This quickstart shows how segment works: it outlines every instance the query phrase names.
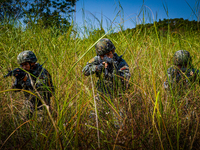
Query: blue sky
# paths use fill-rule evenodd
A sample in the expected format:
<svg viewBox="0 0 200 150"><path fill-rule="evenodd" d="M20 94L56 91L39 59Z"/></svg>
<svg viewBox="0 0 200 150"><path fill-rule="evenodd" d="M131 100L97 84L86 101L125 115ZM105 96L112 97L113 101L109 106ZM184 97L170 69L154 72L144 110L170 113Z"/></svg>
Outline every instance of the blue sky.
<svg viewBox="0 0 200 150"><path fill-rule="evenodd" d="M122 1L116 0L79 0L76 4L76 9L75 20L79 27L84 26L84 21L87 26L95 26L96 28L100 27L100 26L97 20L101 20L103 15L103 26L106 30L112 23L112 27L117 26L121 23L123 25L124 29L129 28L134 28L136 24L141 23L143 17L142 12L139 16L141 9L143 5L143 0L120 0ZM200 4L200 0L144 0L144 4L145 22L153 22L153 20L159 21L159 19L163 20L165 18L182 18L190 20L198 20L198 14L200 15L199 11L195 10L199 7L198 1ZM192 11L192 9L196 12L196 17ZM168 17L166 11L166 10L168 10ZM116 14L120 11L119 15Z"/></svg>

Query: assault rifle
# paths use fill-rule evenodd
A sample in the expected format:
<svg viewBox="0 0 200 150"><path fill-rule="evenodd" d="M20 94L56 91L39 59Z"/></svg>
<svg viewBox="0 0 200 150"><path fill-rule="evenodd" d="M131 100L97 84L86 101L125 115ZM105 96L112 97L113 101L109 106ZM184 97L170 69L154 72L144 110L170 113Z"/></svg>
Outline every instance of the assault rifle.
<svg viewBox="0 0 200 150"><path fill-rule="evenodd" d="M4 75L4 79L5 78L9 76L15 76L16 78L20 78L24 77L26 73L22 70L23 69L18 68L13 69L15 70L9 71L7 75ZM47 58L42 65L39 66L42 67L44 63L49 59Z"/></svg>
<svg viewBox="0 0 200 150"><path fill-rule="evenodd" d="M105 55L103 60L101 61L107 63L108 65L106 69L105 67L105 77L107 78L108 77L108 73L111 69L113 67L111 67L113 63L113 59L111 58L109 58Z"/></svg>
<svg viewBox="0 0 200 150"><path fill-rule="evenodd" d="M108 68L105 68L105 76L107 79L108 75L108 71L112 70L113 66L112 63L113 65L113 59L111 58L109 58L105 55L102 61L101 62L101 63L106 62L104 63L108 63ZM126 47L126 49L120 57L119 55L119 59L123 59L122 58L125 53L127 49Z"/></svg>

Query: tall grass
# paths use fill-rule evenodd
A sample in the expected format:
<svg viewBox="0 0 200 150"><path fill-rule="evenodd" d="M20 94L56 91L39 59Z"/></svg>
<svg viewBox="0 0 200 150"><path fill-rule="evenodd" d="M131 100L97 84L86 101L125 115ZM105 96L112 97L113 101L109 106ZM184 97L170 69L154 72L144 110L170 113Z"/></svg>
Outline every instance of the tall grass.
<svg viewBox="0 0 200 150"><path fill-rule="evenodd" d="M172 64L171 60L175 51L182 49L188 50L193 57L193 63L195 68L200 68L199 59L199 52L200 48L199 39L199 32L192 31L188 28L183 32L171 32L169 27L168 33L164 35L161 31L157 31L156 26L143 30L139 28L133 33L119 31L117 35L100 33L83 38L79 37L73 37L73 27L69 29L67 33L56 36L54 33L60 32L53 29L42 29L42 27L36 27L23 31L20 26L17 28L4 25L0 31L0 58L1 77L0 84L0 145L1 149L103 149L198 149L200 141L199 126L199 117L200 113L198 109L200 96L199 95L200 89L198 84L195 85L181 97L164 90L163 83L167 78L166 73L167 68ZM101 37L107 37L113 42L119 55L123 53L127 47L127 50L123 57L129 65L131 74L130 83L130 88L122 99L117 99L113 101L106 100L112 111L118 112L120 107L126 109L123 120L123 126L117 128L113 125L114 121L111 115L104 116L98 115L98 128L94 119L89 117L90 113L95 107L93 98L97 91L94 86L94 93L91 88L96 82L95 74L92 78L83 76L81 70L91 58L95 56L94 45ZM56 130L47 114L42 122L37 121L37 117L29 120L24 120L20 115L24 99L23 92L14 92L11 88L14 78L3 78L8 69L13 69L18 66L16 58L19 53L27 49L31 50L36 54L39 63L43 63L48 57L48 61L43 65L51 74L56 91L51 100L52 109L51 114L57 129ZM184 112L185 99L189 100L188 112ZM114 107L117 100L118 108ZM90 31L86 25L84 28ZM99 133L97 136L97 129Z"/></svg>

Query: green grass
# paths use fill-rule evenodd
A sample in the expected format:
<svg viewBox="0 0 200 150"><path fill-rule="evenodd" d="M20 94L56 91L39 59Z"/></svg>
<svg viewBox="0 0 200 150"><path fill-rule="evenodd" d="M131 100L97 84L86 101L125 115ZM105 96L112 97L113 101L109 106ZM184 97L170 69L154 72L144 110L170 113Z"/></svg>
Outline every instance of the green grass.
<svg viewBox="0 0 200 150"><path fill-rule="evenodd" d="M167 78L166 73L167 68L172 64L171 60L175 51L182 49L188 50L191 54L193 58L193 63L195 68L200 68L199 60L200 55L199 32L188 29L183 32L170 32L170 28L167 34L163 34L159 31L155 32L155 26L142 32L138 29L133 33L120 32L114 36L111 34L105 35L101 33L86 38L72 37L72 30L60 36L54 36L54 29L49 29L33 28L22 32L21 28L9 28L5 24L0 31L1 36L0 39L0 78L0 149L99 149L113 149L117 148L122 149L198 149L200 141L199 124L199 117L200 113L198 109L200 88L198 84L194 86L185 94L179 97L172 94L164 90L163 83ZM107 100L112 111L119 111L118 108L113 108L117 102L119 108L125 107L127 111L123 120L124 126L117 130L113 125L114 121L111 114L106 117L98 116L98 129L95 120L89 118L90 111L95 109L93 96L97 92L95 87L96 79L94 74L92 78L84 76L81 71L88 61L96 55L94 48L95 43L103 36L109 38L114 44L119 55L123 53L127 47L127 50L123 57L129 65L131 74L130 83L130 88L121 100L111 101ZM40 64L41 64L48 58L43 66L51 73L55 89L55 93L51 101L52 105L52 112L53 122L47 114L46 114L43 122L38 122L36 118L29 120L23 120L18 116L22 107L24 98L22 92L14 92L11 88L14 79L10 77L6 79L2 77L7 73L7 69L13 69L18 66L16 57L22 50L32 50L36 55ZM186 97L190 102L188 115L195 110L195 116L187 115L183 114ZM55 128L52 124L55 123Z"/></svg>

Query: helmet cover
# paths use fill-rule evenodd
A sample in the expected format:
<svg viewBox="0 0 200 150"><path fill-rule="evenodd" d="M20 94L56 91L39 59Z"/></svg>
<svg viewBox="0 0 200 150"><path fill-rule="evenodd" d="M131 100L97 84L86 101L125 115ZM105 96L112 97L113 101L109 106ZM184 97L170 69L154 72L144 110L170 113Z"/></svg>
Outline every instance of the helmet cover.
<svg viewBox="0 0 200 150"><path fill-rule="evenodd" d="M37 61L36 55L31 51L29 50L28 50L21 52L17 57L17 61L20 65L21 64L25 62L32 62L33 63Z"/></svg>
<svg viewBox="0 0 200 150"><path fill-rule="evenodd" d="M100 57L100 55L104 55L112 50L116 49L115 48L114 44L108 39L106 38L102 39L95 45L96 52L98 56L99 55Z"/></svg>
<svg viewBox="0 0 200 150"><path fill-rule="evenodd" d="M180 51L176 51L174 55L174 59L173 57L174 61L174 64L177 65L184 65L191 64L192 59L189 52L185 50L178 50Z"/></svg>

